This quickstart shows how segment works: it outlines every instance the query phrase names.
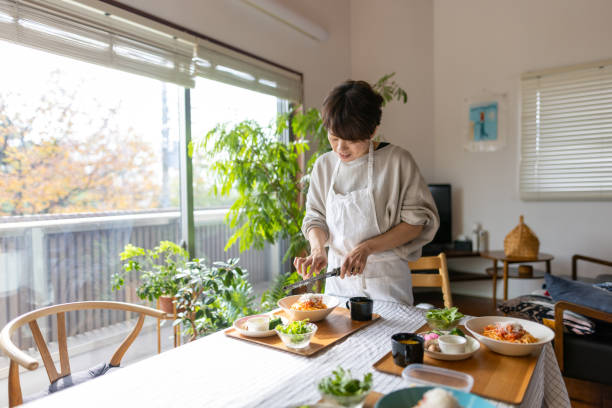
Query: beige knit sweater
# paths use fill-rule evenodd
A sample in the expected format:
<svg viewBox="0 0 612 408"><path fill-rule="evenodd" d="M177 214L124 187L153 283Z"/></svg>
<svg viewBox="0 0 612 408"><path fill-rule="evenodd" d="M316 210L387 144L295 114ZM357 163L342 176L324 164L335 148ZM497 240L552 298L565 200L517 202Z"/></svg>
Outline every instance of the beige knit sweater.
<svg viewBox="0 0 612 408"><path fill-rule="evenodd" d="M432 240L439 227L439 218L435 204L427 185L410 153L402 148L394 145L387 145L374 151L373 191L377 221L382 234L403 221L412 225L424 225L422 233L414 240L394 249L398 256L408 261L417 260L421 255L421 248ZM302 227L303 233L308 237L308 231L314 227L320 228L328 234L325 204L331 181L333 171L339 158L332 151L320 156L313 167L306 205L306 212ZM334 187L336 193L345 194L356 189L365 188L367 184L367 166L368 154L348 163L341 163Z"/></svg>

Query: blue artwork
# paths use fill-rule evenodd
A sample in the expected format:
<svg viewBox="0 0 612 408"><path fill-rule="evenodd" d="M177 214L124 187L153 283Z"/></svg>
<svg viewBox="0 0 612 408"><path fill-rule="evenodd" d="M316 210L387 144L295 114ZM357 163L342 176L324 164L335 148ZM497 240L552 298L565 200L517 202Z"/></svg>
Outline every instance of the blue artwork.
<svg viewBox="0 0 612 408"><path fill-rule="evenodd" d="M470 106L470 111L469 115L471 134L474 141L496 141L498 137L498 132L497 128L498 120L498 103L496 102L489 103Z"/></svg>

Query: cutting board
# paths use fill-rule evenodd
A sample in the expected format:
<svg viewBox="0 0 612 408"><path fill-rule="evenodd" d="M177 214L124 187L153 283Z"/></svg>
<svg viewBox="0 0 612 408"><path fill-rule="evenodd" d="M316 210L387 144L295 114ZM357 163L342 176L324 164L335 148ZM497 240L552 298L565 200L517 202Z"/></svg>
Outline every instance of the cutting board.
<svg viewBox="0 0 612 408"><path fill-rule="evenodd" d="M260 338L250 337L242 335L235 328L230 328L224 331L226 336L254 343L292 353L305 356L311 356L333 345L353 333L371 324L380 319L380 315L373 313L373 318L369 321L353 321L350 317L350 311L344 308L337 307L323 320L314 323L318 328L308 347L301 349L294 349L288 348L276 334L272 336ZM280 310L274 314L287 317L284 311Z"/></svg>
<svg viewBox="0 0 612 408"><path fill-rule="evenodd" d="M429 365L455 370L471 375L474 379L474 384L471 392L483 397L514 404L521 404L530 381L539 356L539 351L526 356L518 357L505 356L494 352L481 343L479 350L471 357L465 360L453 361L436 360L425 355L423 363ZM379 371L399 376L405 368L395 365L390 351L374 364L374 368ZM429 327L425 325L417 332L428 331ZM461 327L464 332L468 332L465 328Z"/></svg>

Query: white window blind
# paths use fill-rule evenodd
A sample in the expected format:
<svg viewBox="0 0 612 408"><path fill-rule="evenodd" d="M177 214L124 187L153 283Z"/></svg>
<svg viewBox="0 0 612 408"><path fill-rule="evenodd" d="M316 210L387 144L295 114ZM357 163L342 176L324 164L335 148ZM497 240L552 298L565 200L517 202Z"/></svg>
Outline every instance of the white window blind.
<svg viewBox="0 0 612 408"><path fill-rule="evenodd" d="M569 199L612 199L612 62L591 64L579 67L522 75L522 94L520 188L521 198L530 200Z"/></svg>
<svg viewBox="0 0 612 408"><path fill-rule="evenodd" d="M179 36L136 23L119 15L107 11L112 7L99 3L100 7L92 7L84 3L65 0L0 0L0 38L27 46L93 63L118 69L189 87L194 87L193 73L194 69L193 61L195 42L189 35Z"/></svg>
<svg viewBox="0 0 612 408"><path fill-rule="evenodd" d="M300 75L285 70L233 51L205 41L199 41L195 61L195 73L199 76L267 94L291 101L302 102L302 83Z"/></svg>

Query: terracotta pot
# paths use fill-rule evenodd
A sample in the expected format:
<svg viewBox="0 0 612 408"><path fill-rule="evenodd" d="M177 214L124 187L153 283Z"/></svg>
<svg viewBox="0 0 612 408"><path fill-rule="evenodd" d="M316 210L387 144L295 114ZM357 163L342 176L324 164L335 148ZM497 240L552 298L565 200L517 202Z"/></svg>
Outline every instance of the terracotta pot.
<svg viewBox="0 0 612 408"><path fill-rule="evenodd" d="M159 309L164 312L168 314L173 314L174 312L174 306L173 302L175 298L170 296L160 296L158 300L159 300Z"/></svg>

